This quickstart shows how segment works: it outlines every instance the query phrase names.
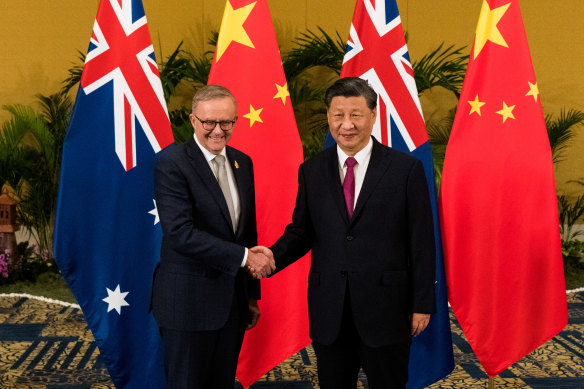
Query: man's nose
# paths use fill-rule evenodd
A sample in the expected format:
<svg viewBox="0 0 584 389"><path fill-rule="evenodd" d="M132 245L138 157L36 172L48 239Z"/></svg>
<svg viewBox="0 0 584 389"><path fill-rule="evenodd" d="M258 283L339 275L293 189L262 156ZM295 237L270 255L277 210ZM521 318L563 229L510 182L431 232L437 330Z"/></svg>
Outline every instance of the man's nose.
<svg viewBox="0 0 584 389"><path fill-rule="evenodd" d="M350 117L350 116L346 115L348 116L343 117L343 119L341 123L341 127L344 129L349 129L353 128L354 125Z"/></svg>

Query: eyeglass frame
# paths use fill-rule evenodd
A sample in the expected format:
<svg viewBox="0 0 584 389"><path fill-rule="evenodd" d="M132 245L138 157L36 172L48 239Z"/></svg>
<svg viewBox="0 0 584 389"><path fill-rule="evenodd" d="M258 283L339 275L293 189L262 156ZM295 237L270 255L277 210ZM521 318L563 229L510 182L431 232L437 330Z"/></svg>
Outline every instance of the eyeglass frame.
<svg viewBox="0 0 584 389"><path fill-rule="evenodd" d="M237 117L233 120L229 121L220 121L206 120L202 120L195 115L193 114L194 117L201 123L203 130L210 132L212 131L219 125L220 130L224 132L228 132L232 131L236 122L238 118ZM223 128L223 124L227 124L230 122L231 126L228 130ZM207 122L208 124L213 123L213 127L209 129L205 128Z"/></svg>

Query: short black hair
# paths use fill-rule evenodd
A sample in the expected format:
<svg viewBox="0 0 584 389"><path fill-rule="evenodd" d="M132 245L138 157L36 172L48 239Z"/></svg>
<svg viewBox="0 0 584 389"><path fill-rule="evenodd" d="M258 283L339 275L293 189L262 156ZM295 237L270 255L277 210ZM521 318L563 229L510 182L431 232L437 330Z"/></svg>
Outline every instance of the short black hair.
<svg viewBox="0 0 584 389"><path fill-rule="evenodd" d="M375 109L377 104L377 94L367 82L367 81L357 77L344 77L346 78L341 78L328 88L325 94L325 102L327 109L330 108L331 101L335 97L358 97L363 96L369 109Z"/></svg>

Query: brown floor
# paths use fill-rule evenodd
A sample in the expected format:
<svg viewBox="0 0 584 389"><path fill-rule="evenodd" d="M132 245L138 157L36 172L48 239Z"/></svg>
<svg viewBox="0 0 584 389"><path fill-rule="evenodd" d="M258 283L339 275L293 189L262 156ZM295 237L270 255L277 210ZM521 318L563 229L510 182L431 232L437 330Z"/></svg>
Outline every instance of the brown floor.
<svg viewBox="0 0 584 389"><path fill-rule="evenodd" d="M91 333L87 328L81 312L76 308L24 297L14 297L0 296L0 388L62 389L85 388L114 388L101 361ZM495 379L495 388L555 388L559 389L584 388L584 292L568 294L570 318L568 326L556 337L512 366ZM263 377L251 388L280 389L313 389L318 387L314 352L310 346L280 364ZM487 388L487 378L457 324L455 318L451 316L456 367L452 374L443 380L431 386L431 388ZM365 376L360 375L359 389L367 389Z"/></svg>

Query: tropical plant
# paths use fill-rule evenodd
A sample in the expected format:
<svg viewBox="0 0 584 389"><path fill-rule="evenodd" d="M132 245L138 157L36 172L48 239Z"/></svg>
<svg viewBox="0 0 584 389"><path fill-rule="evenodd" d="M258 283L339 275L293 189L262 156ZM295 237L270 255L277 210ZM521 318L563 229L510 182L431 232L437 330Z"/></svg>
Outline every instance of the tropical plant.
<svg viewBox="0 0 584 389"><path fill-rule="evenodd" d="M448 142L451 132L456 111L454 107L448 114L448 115L438 122L431 122L426 125L428 135L432 150L436 183L438 189L439 191L444 161Z"/></svg>
<svg viewBox="0 0 584 389"><path fill-rule="evenodd" d="M0 157L3 167L0 173L0 182L6 182L14 189L19 201L17 212L19 222L24 228L38 243L41 250L45 250L52 255L51 247L53 222L56 208L57 192L63 143L72 109L72 102L63 92L49 96L37 95L41 110L37 113L30 107L19 105L2 107L10 113L11 119L3 124L0 139Z"/></svg>
<svg viewBox="0 0 584 389"><path fill-rule="evenodd" d="M434 87L441 87L454 93L457 99L459 99L465 76L469 55L462 54L466 47L457 48L453 45L444 48L444 43L441 43L435 50L425 55L419 60L413 62L412 66L417 88L419 94Z"/></svg>
<svg viewBox="0 0 584 389"><path fill-rule="evenodd" d="M561 109L559 117L555 118L550 114L545 114L545 122L552 152L553 163L557 163L563 161L563 152L568 146L575 135L575 130L577 126L584 123L584 112L574 109L572 109L566 112L565 109Z"/></svg>
<svg viewBox="0 0 584 389"><path fill-rule="evenodd" d="M337 31L335 40L330 36L319 26L320 35L310 30L305 33L300 33L300 35L295 41L296 47L286 54L283 60L283 67L287 80L292 80L299 76L308 69L317 66L322 66L330 69L339 75L345 53L346 45L345 41L341 37Z"/></svg>
<svg viewBox="0 0 584 389"><path fill-rule="evenodd" d="M20 281L26 281L35 282L40 275L47 272L56 273L59 271L54 259L49 254L48 249L41 249L35 244L30 245L28 241L18 243L16 255L7 251L0 253L0 285L5 284L10 284Z"/></svg>
<svg viewBox="0 0 584 389"><path fill-rule="evenodd" d="M580 236L584 235L584 231L573 228L584 214L584 195L580 195L571 201L567 195L558 195L558 206L560 225L560 232L562 240L567 241L573 240Z"/></svg>
<svg viewBox="0 0 584 389"><path fill-rule="evenodd" d="M73 63L72 67L68 69L68 75L62 83L63 85L61 91L63 93L67 93L80 82L83 70L86 57L84 53L78 50L77 53L77 62Z"/></svg>

